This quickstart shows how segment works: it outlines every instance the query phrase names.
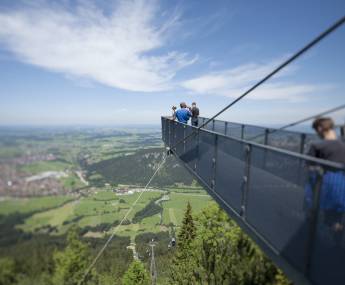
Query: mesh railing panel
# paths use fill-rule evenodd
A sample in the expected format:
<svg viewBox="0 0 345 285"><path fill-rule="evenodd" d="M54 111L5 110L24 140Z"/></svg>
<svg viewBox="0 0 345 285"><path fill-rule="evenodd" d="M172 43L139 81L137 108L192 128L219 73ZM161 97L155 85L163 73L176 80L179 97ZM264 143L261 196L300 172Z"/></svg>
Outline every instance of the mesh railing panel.
<svg viewBox="0 0 345 285"><path fill-rule="evenodd" d="M213 122L212 121L210 122L203 127L203 129L204 129L208 130L213 131Z"/></svg>
<svg viewBox="0 0 345 285"><path fill-rule="evenodd" d="M164 120L162 123L162 125L166 126L164 128L163 138L165 142L168 142L170 138L169 130L170 126L170 125L168 120Z"/></svg>
<svg viewBox="0 0 345 285"><path fill-rule="evenodd" d="M199 135L199 143L197 169L197 173L204 181L209 187L212 187L213 173L213 165L214 165L213 161L215 153L215 137L213 134L203 130L200 130Z"/></svg>
<svg viewBox="0 0 345 285"><path fill-rule="evenodd" d="M216 120L214 122L214 132L220 133L221 134L225 134L225 127L226 125L224 121L220 121Z"/></svg>
<svg viewBox="0 0 345 285"><path fill-rule="evenodd" d="M271 146L287 150L296 152L300 152L301 147L302 135L303 134L296 133L292 133L284 131L276 131L268 135L267 144Z"/></svg>
<svg viewBox="0 0 345 285"><path fill-rule="evenodd" d="M186 125L182 124L179 124L175 125L176 138L175 139L175 144L177 143L176 149L176 153L180 155L182 155L184 152L184 147L185 143L178 143L179 142L184 139L185 135L184 133Z"/></svg>
<svg viewBox="0 0 345 285"><path fill-rule="evenodd" d="M303 152L306 153L307 153L310 147L311 143L317 141L321 139L316 135L310 134L306 134L305 141L303 148Z"/></svg>
<svg viewBox="0 0 345 285"><path fill-rule="evenodd" d="M227 129L226 135L230 137L241 138L242 136L242 125L234 123L229 123L228 122L226 130Z"/></svg>
<svg viewBox="0 0 345 285"><path fill-rule="evenodd" d="M276 131L273 129L267 129L262 127L222 121L220 120L215 120L210 122L204 127L206 130L210 130L231 137L243 139L250 141L275 147L291 151L302 153L306 152L309 147L311 141L317 140L317 136L312 134L305 134L297 132L289 131L281 130L283 131ZM207 118L200 117L200 125L207 121ZM305 136L304 144L302 141L302 136ZM265 134L266 130L269 130L266 137ZM214 123L214 129L212 128Z"/></svg>
<svg viewBox="0 0 345 285"><path fill-rule="evenodd" d="M308 174L304 165L300 160L285 154L263 149L258 147L252 146L250 156L250 168L246 210L247 220L262 235L286 258L296 267L303 271L306 259L305 252L308 235L308 227L306 221L306 213L304 209L304 186L307 182L308 178Z"/></svg>
<svg viewBox="0 0 345 285"><path fill-rule="evenodd" d="M244 148L243 143L236 141L232 141L224 137L218 137L217 155L216 159L217 163L216 180L215 191L239 214L241 211L243 180L244 173L245 169L245 163Z"/></svg>
<svg viewBox="0 0 345 285"><path fill-rule="evenodd" d="M265 134L266 130L265 128L247 125L244 125L243 135L243 139L257 142L263 144L265 140Z"/></svg>
<svg viewBox="0 0 345 285"><path fill-rule="evenodd" d="M190 135L193 132L192 136L191 138L185 141L185 153L180 157L190 168L191 169L195 171L197 167L198 147L198 133L193 131L197 128L187 127L185 131L186 131L186 135Z"/></svg>

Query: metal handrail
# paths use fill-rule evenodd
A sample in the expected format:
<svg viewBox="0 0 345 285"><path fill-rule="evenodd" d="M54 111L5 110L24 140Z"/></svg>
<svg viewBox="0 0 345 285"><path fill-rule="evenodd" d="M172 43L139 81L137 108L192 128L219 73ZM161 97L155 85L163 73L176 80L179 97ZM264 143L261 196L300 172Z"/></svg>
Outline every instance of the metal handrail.
<svg viewBox="0 0 345 285"><path fill-rule="evenodd" d="M276 128L270 127L266 127L250 124L245 124L237 122L228 121L222 120L213 120L216 122L228 123L243 126L245 126L259 128L264 130L267 129L271 131L274 131L278 129ZM301 135L303 134L317 137L317 136L311 133L300 132L298 131L285 130L281 131L284 132L292 134ZM208 120L208 118L206 117L199 117L199 118L204 120Z"/></svg>
<svg viewBox="0 0 345 285"><path fill-rule="evenodd" d="M233 140L251 145L264 149L274 151L278 153L286 154L294 157L308 161L310 165L315 164L321 164L326 167L332 168L340 170L345 170L345 165L338 163L318 158L310 156L306 154L295 152L288 150L268 145L266 145L244 139L239 138L235 137L230 137L220 133L206 129L201 129L200 131L208 132L208 133L216 135L223 137L230 138ZM178 124L192 128L196 131L197 129L198 128L190 125L186 125L182 123L175 121L176 122L174 123ZM163 118L172 121L174 121L174 120L168 117L164 116L161 117ZM304 133L300 133L298 134L302 134Z"/></svg>

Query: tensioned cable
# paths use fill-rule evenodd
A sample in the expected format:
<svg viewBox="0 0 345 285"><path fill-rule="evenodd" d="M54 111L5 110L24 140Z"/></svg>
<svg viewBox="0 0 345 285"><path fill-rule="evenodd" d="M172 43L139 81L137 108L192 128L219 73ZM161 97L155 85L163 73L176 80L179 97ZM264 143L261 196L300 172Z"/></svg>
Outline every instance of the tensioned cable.
<svg viewBox="0 0 345 285"><path fill-rule="evenodd" d="M176 146L193 136L197 132L202 128L221 114L237 103L257 88L276 74L281 70L294 61L329 35L345 23L345 16L344 16L338 20L306 45L302 48L267 75L246 91L241 95L205 122L202 125L179 141L173 146L170 148L172 149L176 148Z"/></svg>
<svg viewBox="0 0 345 285"><path fill-rule="evenodd" d="M277 129L269 129L268 127L268 134L270 134L295 126L302 123L322 116L328 114L344 109L345 109L345 104L339 106L322 112L315 115L310 116L292 123L290 123L281 127ZM260 134L258 135L248 139L249 140L253 140L257 138L266 135L264 134Z"/></svg>
<svg viewBox="0 0 345 285"><path fill-rule="evenodd" d="M127 211L125 215L121 221L116 227L104 245L98 253L90 265L85 272L82 278L78 284L81 285L90 272L90 271L96 263L107 247L111 241L113 239L119 228L126 219L135 206L142 196L144 192L146 192L148 186L149 186L153 179L156 175L165 162L167 157L168 156L164 153L161 161L157 168L142 191L134 202L131 206L131 208Z"/></svg>

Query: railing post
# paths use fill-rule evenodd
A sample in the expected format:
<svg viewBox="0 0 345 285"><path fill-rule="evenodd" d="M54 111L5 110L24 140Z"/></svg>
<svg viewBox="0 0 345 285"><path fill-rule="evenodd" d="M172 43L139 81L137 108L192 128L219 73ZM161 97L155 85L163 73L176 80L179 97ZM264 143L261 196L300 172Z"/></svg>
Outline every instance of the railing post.
<svg viewBox="0 0 345 285"><path fill-rule="evenodd" d="M217 169L216 168L217 164L217 160L218 144L218 136L216 133L214 143L214 154L212 159L213 173L211 183L211 187L213 191L215 190L216 182L216 173Z"/></svg>
<svg viewBox="0 0 345 285"><path fill-rule="evenodd" d="M212 131L214 131L215 127L215 120L213 118L212 123Z"/></svg>
<svg viewBox="0 0 345 285"><path fill-rule="evenodd" d="M226 136L227 135L228 123L229 122L225 121L225 126L224 135Z"/></svg>
<svg viewBox="0 0 345 285"><path fill-rule="evenodd" d="M248 143L245 147L245 163L243 180L242 193L241 212L241 217L242 215L243 219L246 219L247 204L248 192L249 188L250 170L250 161L251 151L251 147Z"/></svg>
<svg viewBox="0 0 345 285"><path fill-rule="evenodd" d="M307 238L306 251L306 256L305 271L307 276L310 272L311 263L315 242L315 237L317 230L318 219L320 204L320 194L323 180L324 170L320 165L315 168L316 176L316 180L315 184L313 188L313 196L312 207L310 211L310 216L308 212L307 222L309 222L309 233Z"/></svg>
<svg viewBox="0 0 345 285"><path fill-rule="evenodd" d="M304 148L305 144L306 134L302 133L304 134L301 134L300 150L300 153L303 154L304 152Z"/></svg>
<svg viewBox="0 0 345 285"><path fill-rule="evenodd" d="M268 141L269 129L265 129L264 146L265 145L269 144L268 143Z"/></svg>
<svg viewBox="0 0 345 285"><path fill-rule="evenodd" d="M245 126L243 125L241 125L241 139L244 139L244 130Z"/></svg>

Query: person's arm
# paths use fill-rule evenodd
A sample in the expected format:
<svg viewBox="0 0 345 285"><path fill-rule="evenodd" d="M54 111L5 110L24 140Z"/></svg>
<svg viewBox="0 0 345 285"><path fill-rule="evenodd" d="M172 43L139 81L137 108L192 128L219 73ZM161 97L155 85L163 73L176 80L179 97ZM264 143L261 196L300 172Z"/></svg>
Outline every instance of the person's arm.
<svg viewBox="0 0 345 285"><path fill-rule="evenodd" d="M175 109L173 106L172 111L173 109L172 120L176 120L176 108Z"/></svg>
<svg viewBox="0 0 345 285"><path fill-rule="evenodd" d="M311 143L311 144L308 150L307 149L306 155L314 157L318 158L316 157L318 157L318 153L317 148L314 143ZM309 170L312 170L314 165L315 165L315 163L308 161L307 161L306 165L308 166Z"/></svg>
<svg viewBox="0 0 345 285"><path fill-rule="evenodd" d="M317 153L315 145L312 143L309 148L306 154L313 157L317 157Z"/></svg>
<svg viewBox="0 0 345 285"><path fill-rule="evenodd" d="M192 113L190 107L188 110L187 116L188 114L188 119L192 117Z"/></svg>

